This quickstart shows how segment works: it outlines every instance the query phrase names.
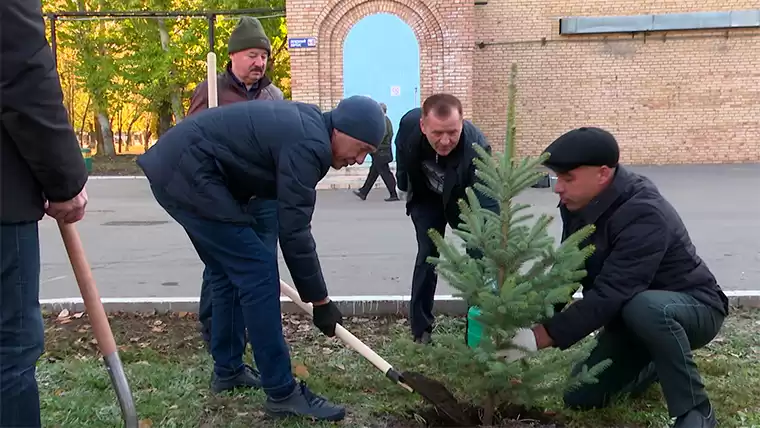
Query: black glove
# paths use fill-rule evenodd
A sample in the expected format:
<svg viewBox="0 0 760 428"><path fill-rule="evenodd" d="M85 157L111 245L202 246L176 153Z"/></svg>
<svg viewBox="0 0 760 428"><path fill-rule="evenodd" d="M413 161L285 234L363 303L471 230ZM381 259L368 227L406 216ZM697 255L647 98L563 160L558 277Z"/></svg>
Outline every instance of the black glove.
<svg viewBox="0 0 760 428"><path fill-rule="evenodd" d="M322 333L329 337L333 337L335 333L336 324L342 324L342 314L337 306L333 301L329 301L327 304L321 305L313 305L313 321L316 327L320 329Z"/></svg>

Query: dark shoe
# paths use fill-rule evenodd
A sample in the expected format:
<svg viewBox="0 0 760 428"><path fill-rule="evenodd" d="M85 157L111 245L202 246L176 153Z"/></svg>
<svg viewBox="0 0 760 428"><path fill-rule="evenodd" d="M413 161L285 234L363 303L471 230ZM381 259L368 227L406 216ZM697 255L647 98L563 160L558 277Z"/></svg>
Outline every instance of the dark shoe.
<svg viewBox="0 0 760 428"><path fill-rule="evenodd" d="M424 331L421 336L417 336L413 338L415 343L419 343L425 345L429 344L433 341L432 340L430 332Z"/></svg>
<svg viewBox="0 0 760 428"><path fill-rule="evenodd" d="M270 397L268 397L265 403L265 410L270 416L275 417L301 416L316 420L339 421L345 418L345 408L330 402L325 398L315 394L309 390L305 383L299 382L290 396L280 400L275 400Z"/></svg>
<svg viewBox="0 0 760 428"><path fill-rule="evenodd" d="M397 195L393 195L385 199L386 202L396 201L400 200L399 199Z"/></svg>
<svg viewBox="0 0 760 428"><path fill-rule="evenodd" d="M677 418L673 428L713 428L717 427L717 423L713 409L709 402L707 402L702 405L689 411L685 414Z"/></svg>
<svg viewBox="0 0 760 428"><path fill-rule="evenodd" d="M362 193L360 190L354 190L353 193L362 200L366 200L367 195Z"/></svg>
<svg viewBox="0 0 760 428"><path fill-rule="evenodd" d="M219 393L241 387L244 388L261 388L261 381L259 373L257 370L245 364L242 371L236 375L226 378L218 378L215 373L212 376L211 388L214 393Z"/></svg>

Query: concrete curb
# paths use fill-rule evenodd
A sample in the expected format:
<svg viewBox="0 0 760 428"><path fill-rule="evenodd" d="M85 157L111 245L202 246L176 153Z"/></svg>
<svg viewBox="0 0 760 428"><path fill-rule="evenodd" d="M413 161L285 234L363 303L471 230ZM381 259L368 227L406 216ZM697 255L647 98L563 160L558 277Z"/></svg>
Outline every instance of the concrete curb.
<svg viewBox="0 0 760 428"><path fill-rule="evenodd" d="M337 304L345 316L367 316L408 315L410 296L393 295L381 296L368 296L339 296L331 297ZM170 298L146 297L144 298L100 298L107 312L188 312L197 313L199 297L176 297ZM435 299L435 314L461 316L466 314L467 309L464 303L460 298L449 295L438 295ZM740 308L760 308L760 290L732 290L725 292L732 306ZM84 311L84 306L81 298L45 299L39 300L43 311L56 313L64 309L74 312ZM288 314L300 314L304 312L287 297L281 297L282 311ZM581 294L575 293L574 300L581 299Z"/></svg>
<svg viewBox="0 0 760 428"><path fill-rule="evenodd" d="M343 175L329 176L319 182L316 188L318 190L336 190L357 189L363 186L367 174L363 175ZM88 180L146 180L146 177L142 176L90 176ZM378 189L385 186L380 179L373 185L373 189Z"/></svg>

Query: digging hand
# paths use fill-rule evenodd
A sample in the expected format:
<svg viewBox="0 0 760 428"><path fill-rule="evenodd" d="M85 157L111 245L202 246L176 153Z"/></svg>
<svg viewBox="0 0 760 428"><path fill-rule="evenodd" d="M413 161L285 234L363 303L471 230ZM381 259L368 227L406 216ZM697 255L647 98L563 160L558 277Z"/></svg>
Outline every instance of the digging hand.
<svg viewBox="0 0 760 428"><path fill-rule="evenodd" d="M515 347L510 349L503 350L496 353L497 356L505 358L507 362L512 362L524 358L529 354L537 351L537 344L534 332L530 329L526 328L520 328L511 341L511 345Z"/></svg>
<svg viewBox="0 0 760 428"><path fill-rule="evenodd" d="M336 324L342 324L342 313L334 302L329 300L325 303L320 304L321 302L313 304L313 321L316 327L320 329L322 333L329 337L333 337L335 333Z"/></svg>

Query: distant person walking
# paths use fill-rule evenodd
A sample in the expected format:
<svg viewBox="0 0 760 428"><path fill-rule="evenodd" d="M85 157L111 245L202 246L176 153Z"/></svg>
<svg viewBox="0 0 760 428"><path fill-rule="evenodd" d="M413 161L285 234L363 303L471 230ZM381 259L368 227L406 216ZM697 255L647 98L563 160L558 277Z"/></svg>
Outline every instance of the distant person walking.
<svg viewBox="0 0 760 428"><path fill-rule="evenodd" d="M380 103L384 113L386 113L385 119L386 125L386 133L376 153L369 155L373 158L368 175L363 186L354 192L360 199L365 200L368 194L379 176L381 176L386 187L390 195L385 201L398 201L399 199L396 190L396 181L389 164L393 161L393 156L391 144L393 137L393 127L391 122L387 115L387 107L385 103Z"/></svg>

